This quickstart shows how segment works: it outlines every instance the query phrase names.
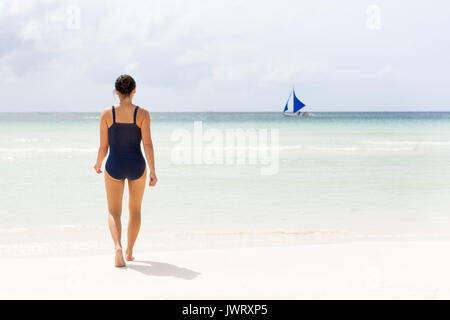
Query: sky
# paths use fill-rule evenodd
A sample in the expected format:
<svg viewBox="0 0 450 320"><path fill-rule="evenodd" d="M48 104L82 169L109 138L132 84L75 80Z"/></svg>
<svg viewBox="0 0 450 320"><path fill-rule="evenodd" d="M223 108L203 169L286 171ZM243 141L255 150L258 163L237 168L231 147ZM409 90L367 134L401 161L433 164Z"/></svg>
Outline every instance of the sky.
<svg viewBox="0 0 450 320"><path fill-rule="evenodd" d="M317 0L313 1L285 0L270 1L260 0L188 0L107 1L79 0L0 0L0 111L15 112L44 111L79 112L97 112L119 101L113 93L115 78L124 73L132 75L138 84L134 103L153 111L281 111L294 85L297 95L307 106L306 111L450 111L450 41L449 0L413 1Z"/></svg>

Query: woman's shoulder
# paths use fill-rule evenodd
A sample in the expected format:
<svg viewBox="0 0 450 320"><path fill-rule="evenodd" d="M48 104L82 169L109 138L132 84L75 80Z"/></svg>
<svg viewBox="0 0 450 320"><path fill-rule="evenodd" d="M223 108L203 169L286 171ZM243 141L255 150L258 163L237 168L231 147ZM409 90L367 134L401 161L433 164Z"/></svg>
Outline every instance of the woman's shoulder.
<svg viewBox="0 0 450 320"><path fill-rule="evenodd" d="M136 122L140 128L141 126L142 128L143 122L148 120L149 122L150 118L149 111L146 109L140 106L138 106L139 108L138 113L137 111Z"/></svg>
<svg viewBox="0 0 450 320"><path fill-rule="evenodd" d="M100 120L106 120L108 123L108 120L112 119L112 106L110 106L105 108L104 108L100 116Z"/></svg>
<svg viewBox="0 0 450 320"><path fill-rule="evenodd" d="M112 111L112 106L111 106L104 108L101 114L103 115L109 113L113 112Z"/></svg>
<svg viewBox="0 0 450 320"><path fill-rule="evenodd" d="M140 113L140 116L144 118L149 118L150 116L150 114L148 110L147 109L140 106L137 107L139 107L138 114Z"/></svg>

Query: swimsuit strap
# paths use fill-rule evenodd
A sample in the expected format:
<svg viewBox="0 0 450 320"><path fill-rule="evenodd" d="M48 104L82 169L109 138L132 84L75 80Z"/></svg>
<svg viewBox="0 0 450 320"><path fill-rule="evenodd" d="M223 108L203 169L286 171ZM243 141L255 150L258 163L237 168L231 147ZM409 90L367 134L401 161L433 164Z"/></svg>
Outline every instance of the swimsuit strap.
<svg viewBox="0 0 450 320"><path fill-rule="evenodd" d="M113 123L117 122L115 120L115 110L113 105L112 107L112 111L113 119Z"/></svg>
<svg viewBox="0 0 450 320"><path fill-rule="evenodd" d="M136 119L137 111L139 107L137 105L134 112L134 124L136 124Z"/></svg>

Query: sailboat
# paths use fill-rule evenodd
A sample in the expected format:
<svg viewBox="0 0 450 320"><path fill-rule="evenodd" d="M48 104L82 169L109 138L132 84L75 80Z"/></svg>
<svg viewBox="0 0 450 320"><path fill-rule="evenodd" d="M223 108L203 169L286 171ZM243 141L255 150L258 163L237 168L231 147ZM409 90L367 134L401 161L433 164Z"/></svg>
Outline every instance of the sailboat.
<svg viewBox="0 0 450 320"><path fill-rule="evenodd" d="M283 113L284 116L297 117L306 116L310 116L309 112L304 112L302 114L300 110L304 107L305 107L305 104L298 99L295 93L295 88L293 88L288 99L284 108ZM293 96L292 102L290 105L290 101L292 96Z"/></svg>

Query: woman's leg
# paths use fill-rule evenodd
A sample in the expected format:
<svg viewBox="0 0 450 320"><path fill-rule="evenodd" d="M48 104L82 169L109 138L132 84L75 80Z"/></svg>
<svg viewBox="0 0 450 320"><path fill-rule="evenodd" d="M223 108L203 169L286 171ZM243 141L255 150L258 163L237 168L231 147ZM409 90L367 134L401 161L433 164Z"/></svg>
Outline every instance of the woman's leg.
<svg viewBox="0 0 450 320"><path fill-rule="evenodd" d="M128 242L126 252L126 260L130 261L135 258L132 256L134 245L138 235L141 223L141 206L146 184L147 169L146 168L143 174L139 179L133 180L128 180L129 196L129 219L127 237Z"/></svg>
<svg viewBox="0 0 450 320"><path fill-rule="evenodd" d="M112 178L104 169L105 180L105 184L107 196L108 208L108 223L111 234L114 242L115 250L115 263L116 267L121 267L125 266L125 262L123 256L121 241L121 231L122 227L121 224L122 202L124 186L124 180L119 180Z"/></svg>

